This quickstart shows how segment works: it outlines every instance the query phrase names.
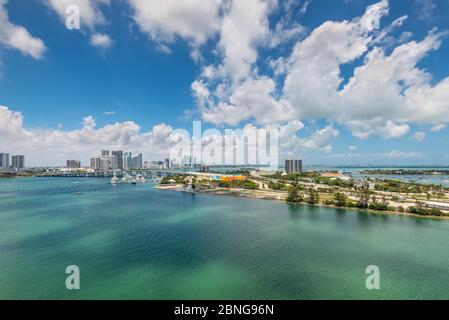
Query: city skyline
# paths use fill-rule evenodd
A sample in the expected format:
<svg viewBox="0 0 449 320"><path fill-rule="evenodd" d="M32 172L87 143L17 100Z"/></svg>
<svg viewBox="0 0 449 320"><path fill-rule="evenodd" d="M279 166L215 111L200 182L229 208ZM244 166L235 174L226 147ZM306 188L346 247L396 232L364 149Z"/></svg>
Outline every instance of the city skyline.
<svg viewBox="0 0 449 320"><path fill-rule="evenodd" d="M64 164L68 159L78 159L87 165L91 156L103 148L114 150L134 150L136 154L143 153L148 161L166 159L173 144L172 132L178 128L191 130L193 120L202 120L204 128L279 128L280 164L286 158L300 158L310 164L449 164L449 155L440 151L448 148L449 96L449 37L448 2L409 0L331 1L286 1L264 0L233 1L217 0L209 2L186 0L182 5L172 0L161 3L128 0L119 2L71 1L82 8L81 30L68 30L65 25L65 7L56 5L54 1L10 1L0 0L0 152L26 155L28 166L51 166ZM181 18L171 15L175 6ZM20 31L22 38L13 38Z"/></svg>

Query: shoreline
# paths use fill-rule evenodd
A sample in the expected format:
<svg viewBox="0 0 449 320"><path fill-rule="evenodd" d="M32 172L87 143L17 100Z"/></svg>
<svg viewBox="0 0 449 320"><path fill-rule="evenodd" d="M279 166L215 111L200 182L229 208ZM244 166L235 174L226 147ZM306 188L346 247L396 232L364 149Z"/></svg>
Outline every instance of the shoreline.
<svg viewBox="0 0 449 320"><path fill-rule="evenodd" d="M314 207L319 207L337 209L341 209L362 212L379 215L392 215L402 217L410 217L445 221L449 221L449 216L431 216L419 215L405 212L389 211L380 211L369 209L364 209L352 207L340 207L332 205L321 204L310 204L306 202L298 203L287 202L284 198L265 196L256 196L250 193L255 191L261 193L265 192L270 193L283 193L281 192L271 191L253 190L233 188L227 189L197 191L199 190L187 190L181 185L155 185L153 189L162 190L168 190L180 192L191 193L206 194L216 196L220 196L251 199L258 200L274 201L292 205L304 205Z"/></svg>

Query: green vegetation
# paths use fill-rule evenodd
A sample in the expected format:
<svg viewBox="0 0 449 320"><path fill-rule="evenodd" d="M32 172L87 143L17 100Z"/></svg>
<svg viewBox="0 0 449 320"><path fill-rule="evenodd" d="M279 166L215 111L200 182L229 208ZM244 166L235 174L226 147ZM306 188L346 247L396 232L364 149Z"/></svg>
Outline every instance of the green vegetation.
<svg viewBox="0 0 449 320"><path fill-rule="evenodd" d="M334 204L339 207L343 207L346 206L347 202L347 197L344 193L340 192L336 192L334 195Z"/></svg>
<svg viewBox="0 0 449 320"><path fill-rule="evenodd" d="M318 191L314 190L313 188L309 188L307 193L308 195L308 201L306 201L310 204L318 204L319 202L319 195Z"/></svg>
<svg viewBox="0 0 449 320"><path fill-rule="evenodd" d="M414 207L410 207L408 208L408 212L414 214L425 216L444 216L444 214L441 210L434 208L427 208L422 202L418 201L417 201L415 206Z"/></svg>
<svg viewBox="0 0 449 320"><path fill-rule="evenodd" d="M421 170L399 169L395 169L391 170L383 169L374 169L370 170L366 170L360 172L363 174L382 175L449 175L449 170Z"/></svg>
<svg viewBox="0 0 449 320"><path fill-rule="evenodd" d="M258 184L252 181L248 180L244 181L240 181L236 180L237 181L222 181L218 183L218 186L224 188L238 188L254 190L258 189Z"/></svg>
<svg viewBox="0 0 449 320"><path fill-rule="evenodd" d="M287 191L287 185L283 182L274 182L270 181L268 184L268 186L271 190L282 191Z"/></svg>
<svg viewBox="0 0 449 320"><path fill-rule="evenodd" d="M171 175L166 177L165 177L161 180L160 184L166 185L169 184L173 184L173 183L185 185L187 177L183 175Z"/></svg>
<svg viewBox="0 0 449 320"><path fill-rule="evenodd" d="M304 194L301 190L297 185L295 185L289 188L289 192L286 200L288 201L286 202L299 203L304 202L305 196L304 198Z"/></svg>
<svg viewBox="0 0 449 320"><path fill-rule="evenodd" d="M376 182L375 187L376 190L381 191L401 193L410 194L408 193L417 194L429 194L429 195L433 194L440 197L444 196L444 191L448 191L448 188L444 188L444 187L440 185L426 184L421 184L413 182L404 182L396 180L384 179L386 180L380 180Z"/></svg>

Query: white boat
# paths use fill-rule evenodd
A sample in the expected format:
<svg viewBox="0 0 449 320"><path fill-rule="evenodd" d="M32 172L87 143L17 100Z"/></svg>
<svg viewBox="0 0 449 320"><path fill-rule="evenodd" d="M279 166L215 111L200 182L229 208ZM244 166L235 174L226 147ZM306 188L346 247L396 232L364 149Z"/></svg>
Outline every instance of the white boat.
<svg viewBox="0 0 449 320"><path fill-rule="evenodd" d="M138 174L135 178L136 183L145 183L145 178L140 174Z"/></svg>
<svg viewBox="0 0 449 320"><path fill-rule="evenodd" d="M126 174L122 179L123 182L126 183L132 183L133 180L132 176L131 176L128 174Z"/></svg>
<svg viewBox="0 0 449 320"><path fill-rule="evenodd" d="M117 185L118 181L120 180L114 175L111 180L111 184L113 185Z"/></svg>

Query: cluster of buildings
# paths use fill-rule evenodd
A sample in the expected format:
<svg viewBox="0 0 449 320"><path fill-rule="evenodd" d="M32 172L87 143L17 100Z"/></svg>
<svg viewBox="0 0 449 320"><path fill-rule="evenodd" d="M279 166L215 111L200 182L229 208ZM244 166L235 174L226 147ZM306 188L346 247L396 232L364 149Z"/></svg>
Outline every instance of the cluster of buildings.
<svg viewBox="0 0 449 320"><path fill-rule="evenodd" d="M11 157L9 153L0 153L0 170L21 170L25 168L25 156L23 155L12 155Z"/></svg>
<svg viewBox="0 0 449 320"><path fill-rule="evenodd" d="M102 150L100 156L94 157L90 159L90 169L102 171L120 170L139 169L144 169L143 158L141 153L133 157L131 152L115 151L106 150ZM70 160L71 164L75 164L74 160Z"/></svg>

